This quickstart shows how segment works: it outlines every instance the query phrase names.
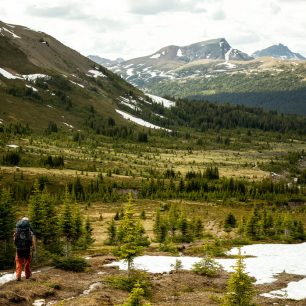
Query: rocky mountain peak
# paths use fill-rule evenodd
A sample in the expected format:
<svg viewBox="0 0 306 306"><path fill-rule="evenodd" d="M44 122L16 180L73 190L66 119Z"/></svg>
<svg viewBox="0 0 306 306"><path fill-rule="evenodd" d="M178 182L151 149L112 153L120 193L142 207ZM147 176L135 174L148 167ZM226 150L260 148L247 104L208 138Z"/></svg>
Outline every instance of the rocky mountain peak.
<svg viewBox="0 0 306 306"><path fill-rule="evenodd" d="M280 44L270 46L270 47L260 50L256 51L253 55L255 57L262 57L267 56L277 58L286 59L290 59L305 60L306 58L301 55L302 54L292 52L289 48L281 43L278 43Z"/></svg>

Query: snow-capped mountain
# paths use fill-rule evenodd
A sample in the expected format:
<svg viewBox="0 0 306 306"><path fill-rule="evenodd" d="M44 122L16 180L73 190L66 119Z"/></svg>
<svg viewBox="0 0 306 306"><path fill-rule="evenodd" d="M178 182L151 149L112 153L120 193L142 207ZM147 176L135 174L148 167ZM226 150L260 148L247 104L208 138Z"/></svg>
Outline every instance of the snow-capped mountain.
<svg viewBox="0 0 306 306"><path fill-rule="evenodd" d="M301 55L302 54L292 52L288 47L280 43L277 45L273 45L265 49L256 51L252 56L256 58L259 57L264 57L266 56L276 58L287 59L302 60L306 60L306 58Z"/></svg>
<svg viewBox="0 0 306 306"><path fill-rule="evenodd" d="M147 84L156 79L175 79L177 76L177 70L181 69L202 61L211 62L218 64L224 63L227 68L234 66L228 61L234 61L243 62L252 60L253 58L243 52L231 47L227 41L223 38L219 38L206 41L204 41L181 47L173 45L165 47L147 56L136 58L121 62L116 61L109 61L107 67L124 78L132 84L140 88L147 88ZM89 57L98 63L102 62L96 59L96 57ZM216 70L221 70L219 66Z"/></svg>
<svg viewBox="0 0 306 306"><path fill-rule="evenodd" d="M143 59L164 60L168 60L188 62L204 59L216 60L220 59L229 60L249 60L253 58L244 53L236 49L233 49L224 38L215 39L201 42L182 47L178 46L169 46L165 47L154 53L149 56L142 58Z"/></svg>
<svg viewBox="0 0 306 306"><path fill-rule="evenodd" d="M292 52L286 47L282 45L266 49L271 52L255 53L256 59L234 48L223 38L211 40L197 43L182 47L176 46L168 46L146 56L133 59L108 67L114 72L118 74L135 86L150 93L162 96L206 100L214 102L225 102L258 106L283 112L293 112L306 113L305 92L306 62L298 59L304 59L301 55Z"/></svg>

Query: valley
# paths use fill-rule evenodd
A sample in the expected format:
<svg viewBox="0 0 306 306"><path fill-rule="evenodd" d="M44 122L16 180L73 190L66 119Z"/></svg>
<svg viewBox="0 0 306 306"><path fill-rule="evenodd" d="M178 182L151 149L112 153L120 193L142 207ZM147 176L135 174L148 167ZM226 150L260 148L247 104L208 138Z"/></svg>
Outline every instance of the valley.
<svg viewBox="0 0 306 306"><path fill-rule="evenodd" d="M224 38L184 47L170 46L137 61L112 61L112 71L74 51L47 34L24 27L0 22L0 289L0 305L127 305L134 291L143 306L147 302L153 305L220 305L227 302L229 280L234 274L213 265L215 260L249 261L248 255L227 254L232 248L258 244L302 244L306 239L306 163L305 156L306 128L304 90L306 62L265 58L254 58L230 46ZM33 259L34 274L30 280L14 281L12 277L15 249L12 239L16 221L24 215L29 216L37 237L38 249ZM199 267L191 271L182 270L178 261L173 265L173 272L161 274L138 272L132 269L127 272L104 265L120 258L131 264L142 254L153 255L202 257L214 268ZM290 283L302 279L303 275L278 272L274 283L253 284L255 280L247 276L250 296L259 305L303 305L306 299L287 299L283 296L278 299L260 294L284 288ZM229 93L235 96L235 104L240 104L246 95L260 100L255 106L222 104ZM277 106L277 110L264 111L266 101ZM293 101L287 104L286 95Z"/></svg>

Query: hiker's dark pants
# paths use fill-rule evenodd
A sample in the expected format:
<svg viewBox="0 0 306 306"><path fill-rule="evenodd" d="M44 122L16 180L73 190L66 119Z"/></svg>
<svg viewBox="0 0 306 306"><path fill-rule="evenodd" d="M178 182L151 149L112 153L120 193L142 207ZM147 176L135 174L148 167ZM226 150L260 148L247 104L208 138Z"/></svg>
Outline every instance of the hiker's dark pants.
<svg viewBox="0 0 306 306"><path fill-rule="evenodd" d="M27 250L17 250L15 259L16 263L16 278L20 280L21 276L23 265L24 264L25 275L28 279L31 275L30 262L31 264L31 250L29 249L25 249Z"/></svg>

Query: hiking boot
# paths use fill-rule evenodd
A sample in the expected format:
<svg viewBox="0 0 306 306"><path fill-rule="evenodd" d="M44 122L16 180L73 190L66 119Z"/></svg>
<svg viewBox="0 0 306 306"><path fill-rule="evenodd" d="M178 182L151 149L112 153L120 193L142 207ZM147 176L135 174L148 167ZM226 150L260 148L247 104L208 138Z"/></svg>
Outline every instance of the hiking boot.
<svg viewBox="0 0 306 306"><path fill-rule="evenodd" d="M28 279L32 276L32 272L29 276L26 276L26 279Z"/></svg>
<svg viewBox="0 0 306 306"><path fill-rule="evenodd" d="M21 277L17 277L19 278L16 278L16 281L21 281Z"/></svg>

